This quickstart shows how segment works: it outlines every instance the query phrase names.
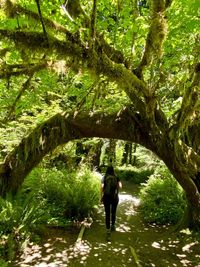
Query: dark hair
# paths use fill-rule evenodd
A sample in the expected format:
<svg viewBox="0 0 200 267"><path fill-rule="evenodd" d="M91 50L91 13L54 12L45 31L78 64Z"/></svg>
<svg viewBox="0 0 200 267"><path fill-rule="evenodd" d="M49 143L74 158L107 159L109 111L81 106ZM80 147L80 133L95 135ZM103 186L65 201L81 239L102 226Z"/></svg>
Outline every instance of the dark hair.
<svg viewBox="0 0 200 267"><path fill-rule="evenodd" d="M107 170L106 171L106 175L114 175L114 170L113 166L108 166Z"/></svg>

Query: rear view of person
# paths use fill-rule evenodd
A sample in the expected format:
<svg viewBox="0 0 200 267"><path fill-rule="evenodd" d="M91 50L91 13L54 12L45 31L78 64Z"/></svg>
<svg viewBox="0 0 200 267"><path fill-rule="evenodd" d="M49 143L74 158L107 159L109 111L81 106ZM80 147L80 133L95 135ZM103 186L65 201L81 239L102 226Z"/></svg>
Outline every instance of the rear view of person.
<svg viewBox="0 0 200 267"><path fill-rule="evenodd" d="M110 241L111 235L111 231L115 231L116 213L117 207L119 200L118 192L122 185L118 177L117 178L114 172L114 168L111 166L109 166L106 171L105 175L102 180L102 191L101 189L102 195L102 200L104 205L105 211L106 232L106 235L107 241Z"/></svg>

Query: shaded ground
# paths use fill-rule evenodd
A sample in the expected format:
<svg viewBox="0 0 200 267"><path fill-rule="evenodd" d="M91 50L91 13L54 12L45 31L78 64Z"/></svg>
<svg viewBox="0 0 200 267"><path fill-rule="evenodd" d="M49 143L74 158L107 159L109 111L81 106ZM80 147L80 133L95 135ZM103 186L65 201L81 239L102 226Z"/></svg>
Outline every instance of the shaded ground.
<svg viewBox="0 0 200 267"><path fill-rule="evenodd" d="M142 222L137 211L139 200L137 196L138 192L137 186L125 183L120 194L120 201L117 214L117 231L112 233L111 242L105 242L105 235L104 212L101 206L91 227L86 229L82 243L76 243L78 232L74 230L66 230L52 229L45 235L41 245L29 247L24 255L10 266L19 266L23 267L30 266L46 267L44 266L59 267L67 266L74 267L84 266L91 267L112 267L118 267L139 266L136 263L130 248L133 248L139 260L140 266L164 267L168 266L180 267L178 266L196 267L200 267L200 250L199 242L194 240L187 231L178 234L173 233L169 227L145 226Z"/></svg>

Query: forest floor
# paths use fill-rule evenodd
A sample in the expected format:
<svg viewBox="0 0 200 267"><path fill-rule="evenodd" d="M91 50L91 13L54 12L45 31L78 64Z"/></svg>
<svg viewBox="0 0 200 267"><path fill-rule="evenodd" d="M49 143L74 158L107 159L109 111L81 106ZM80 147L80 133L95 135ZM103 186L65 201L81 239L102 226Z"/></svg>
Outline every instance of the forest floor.
<svg viewBox="0 0 200 267"><path fill-rule="evenodd" d="M78 229L60 229L56 228L48 230L43 237L39 245L34 245L29 246L23 255L22 255L14 262L10 266L17 266L24 267L28 266L47 267L66 267L64 266L75 267L83 266L92 267L126 267L130 266L143 267L147 266L158 267L186 267L200 267L200 244L188 230L177 233L172 231L173 228L170 226L144 225L137 211L139 200L138 195L139 189L136 185L125 182L120 193L120 200L117 212L117 230L111 234L111 242L106 242L105 233L104 211L101 205L90 227L85 230L82 241L77 243Z"/></svg>

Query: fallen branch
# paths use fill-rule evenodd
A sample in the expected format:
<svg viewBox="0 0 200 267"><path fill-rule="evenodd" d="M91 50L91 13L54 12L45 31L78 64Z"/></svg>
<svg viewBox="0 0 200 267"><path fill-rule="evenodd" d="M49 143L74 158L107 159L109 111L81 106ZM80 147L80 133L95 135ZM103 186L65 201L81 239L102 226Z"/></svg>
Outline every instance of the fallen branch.
<svg viewBox="0 0 200 267"><path fill-rule="evenodd" d="M85 230L85 226L86 225L82 224L81 229L79 233L78 237L76 241L76 244L82 241L84 232Z"/></svg>
<svg viewBox="0 0 200 267"><path fill-rule="evenodd" d="M131 245L130 248L130 249L134 259L137 267L142 267L140 263L139 264L139 260L135 250Z"/></svg>

